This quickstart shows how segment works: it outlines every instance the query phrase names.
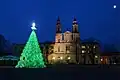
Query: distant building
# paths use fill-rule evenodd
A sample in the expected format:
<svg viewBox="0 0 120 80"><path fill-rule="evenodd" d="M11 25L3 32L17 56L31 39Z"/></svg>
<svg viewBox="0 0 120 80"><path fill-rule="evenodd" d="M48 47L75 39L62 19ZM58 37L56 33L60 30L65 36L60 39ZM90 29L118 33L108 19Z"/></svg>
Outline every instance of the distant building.
<svg viewBox="0 0 120 80"><path fill-rule="evenodd" d="M0 57L0 66L15 66L17 63L19 59L20 58L15 56L10 55L6 56Z"/></svg>
<svg viewBox="0 0 120 80"><path fill-rule="evenodd" d="M101 64L120 64L120 52L105 52L101 54Z"/></svg>
<svg viewBox="0 0 120 80"><path fill-rule="evenodd" d="M99 64L100 62L100 56L101 52L99 43L95 41L90 42L88 41L84 41L86 42L82 42L81 45L81 54L82 58L81 56L81 61L85 63L83 64Z"/></svg>

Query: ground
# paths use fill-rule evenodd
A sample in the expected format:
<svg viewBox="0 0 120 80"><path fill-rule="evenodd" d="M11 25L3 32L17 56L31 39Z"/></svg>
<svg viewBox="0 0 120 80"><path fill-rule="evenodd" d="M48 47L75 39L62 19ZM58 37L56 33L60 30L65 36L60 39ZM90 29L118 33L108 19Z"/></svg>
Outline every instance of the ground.
<svg viewBox="0 0 120 80"><path fill-rule="evenodd" d="M120 66L114 66L116 65L109 67L107 66L109 65L105 65L100 67L97 65L96 66L90 65L85 66L81 65L77 66L79 65L61 65L57 66L55 65L52 67L49 66L49 68L40 69L4 69L5 70L6 70L6 74L4 70L3 74L1 71L2 75L5 73L7 79L11 79L10 78L17 80L19 77L19 80L24 80L22 79L31 80L37 80L35 79L44 80L113 80L119 78L120 72L119 74L120 70ZM2 69L3 71L3 67Z"/></svg>
<svg viewBox="0 0 120 80"><path fill-rule="evenodd" d="M47 65L47 68L44 69L57 69L55 68L62 69L69 69L69 68L74 70L75 69L87 68L90 69L88 68L101 69L106 69L104 68L108 69L107 68L109 69L114 68L112 69L116 68L114 69L119 68L120 68L120 65L86 65L72 64L68 65L70 64L64 64L60 65L62 64L59 64L55 65ZM15 66L0 66L0 68L15 68Z"/></svg>

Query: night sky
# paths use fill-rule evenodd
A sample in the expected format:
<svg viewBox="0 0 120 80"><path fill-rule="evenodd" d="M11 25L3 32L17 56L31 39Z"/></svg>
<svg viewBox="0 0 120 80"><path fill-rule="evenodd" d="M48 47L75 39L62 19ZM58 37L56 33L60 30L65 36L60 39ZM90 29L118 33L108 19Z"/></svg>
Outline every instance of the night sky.
<svg viewBox="0 0 120 80"><path fill-rule="evenodd" d="M55 36L56 24L57 16L59 16L61 20L62 26L63 31L64 31L68 28L72 28L72 23L74 16L76 17L79 23L79 29L81 37L81 39L86 39L92 37L96 39L101 41L102 43L119 45L120 47L120 0L1 0L0 3L0 34L4 35L6 39L14 43L22 43L26 42L31 32L31 28L30 28L33 21L35 21L37 25L37 34L40 42L49 41L54 41ZM117 6L115 10L112 5L116 5Z"/></svg>

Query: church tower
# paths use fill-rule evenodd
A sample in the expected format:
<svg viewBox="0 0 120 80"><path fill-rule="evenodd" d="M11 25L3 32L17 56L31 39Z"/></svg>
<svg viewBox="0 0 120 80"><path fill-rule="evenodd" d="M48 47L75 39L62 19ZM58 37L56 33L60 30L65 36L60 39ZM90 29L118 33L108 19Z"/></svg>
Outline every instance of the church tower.
<svg viewBox="0 0 120 80"><path fill-rule="evenodd" d="M73 34L74 33L79 33L78 28L78 24L76 18L74 17L72 29Z"/></svg>
<svg viewBox="0 0 120 80"><path fill-rule="evenodd" d="M60 18L58 17L56 25L56 33L61 33L62 31L61 32L61 27Z"/></svg>
<svg viewBox="0 0 120 80"><path fill-rule="evenodd" d="M72 25L73 23L72 28L72 38L74 45L75 52L76 56L76 62L79 63L80 63L81 56L80 55L81 51L80 53L80 36L78 28L78 23L75 17L74 18L73 22Z"/></svg>
<svg viewBox="0 0 120 80"><path fill-rule="evenodd" d="M59 43L62 42L62 32L61 27L60 18L58 17L56 25L56 31L55 42Z"/></svg>
<svg viewBox="0 0 120 80"><path fill-rule="evenodd" d="M72 38L74 42L75 40L75 42L80 40L80 36L78 28L78 23L75 17L74 18L72 25Z"/></svg>
<svg viewBox="0 0 120 80"><path fill-rule="evenodd" d="M58 17L56 25L56 29L55 42L54 49L54 53L61 53L62 47L61 46L62 40L63 42L62 37L63 37L61 27L60 18Z"/></svg>

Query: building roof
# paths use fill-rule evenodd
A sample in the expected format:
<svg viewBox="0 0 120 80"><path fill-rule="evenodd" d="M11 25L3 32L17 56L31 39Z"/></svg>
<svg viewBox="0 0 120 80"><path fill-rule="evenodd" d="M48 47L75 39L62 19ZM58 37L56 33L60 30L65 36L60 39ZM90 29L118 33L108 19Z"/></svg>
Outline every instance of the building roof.
<svg viewBox="0 0 120 80"><path fill-rule="evenodd" d="M70 34L68 33L72 33L69 31L65 31L65 33Z"/></svg>

